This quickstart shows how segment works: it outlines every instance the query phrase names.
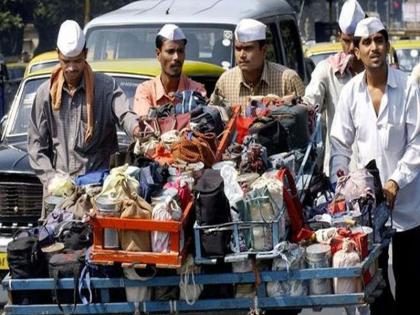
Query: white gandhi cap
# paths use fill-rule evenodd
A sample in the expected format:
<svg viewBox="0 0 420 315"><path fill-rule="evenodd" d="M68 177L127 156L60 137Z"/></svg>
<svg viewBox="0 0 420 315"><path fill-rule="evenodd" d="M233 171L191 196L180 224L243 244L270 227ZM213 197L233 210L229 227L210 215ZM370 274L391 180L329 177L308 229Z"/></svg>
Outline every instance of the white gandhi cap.
<svg viewBox="0 0 420 315"><path fill-rule="evenodd" d="M175 41L178 40L182 40L186 39L186 38L181 28L174 24L165 24L160 30L157 34L169 40Z"/></svg>
<svg viewBox="0 0 420 315"><path fill-rule="evenodd" d="M247 42L261 40L266 40L266 25L256 20L252 19L242 19L238 24L235 30L235 37L238 41L243 42Z"/></svg>
<svg viewBox="0 0 420 315"><path fill-rule="evenodd" d="M358 22L365 18L365 13L361 7L357 0L348 0L343 4L339 18L339 26L341 31L346 34L351 35L355 33L356 26Z"/></svg>
<svg viewBox="0 0 420 315"><path fill-rule="evenodd" d="M382 22L376 17L370 17L365 19L364 19L358 23L354 34L355 37L359 37L366 38L382 30L386 30Z"/></svg>
<svg viewBox="0 0 420 315"><path fill-rule="evenodd" d="M72 20L67 20L61 24L57 40L57 47L62 54L67 57L73 57L78 56L82 52L85 45L85 37L82 30L78 24L78 23Z"/></svg>

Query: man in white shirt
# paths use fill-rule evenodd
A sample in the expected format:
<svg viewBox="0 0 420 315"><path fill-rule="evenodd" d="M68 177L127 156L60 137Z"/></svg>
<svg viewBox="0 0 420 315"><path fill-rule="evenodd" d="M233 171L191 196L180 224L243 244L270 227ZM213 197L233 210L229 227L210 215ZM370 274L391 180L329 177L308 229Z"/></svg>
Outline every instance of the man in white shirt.
<svg viewBox="0 0 420 315"><path fill-rule="evenodd" d="M351 147L354 142L358 149L357 166L362 169L370 160L375 159L379 170L386 200L393 213L393 225L398 230L393 239L393 269L396 282L396 314L411 314L418 313L418 301L420 293L413 285L420 283L420 252L417 247L420 242L420 95L418 85L408 79L404 73L387 65L386 56L389 50L388 34L380 20L376 18L367 18L358 23L354 36L356 56L364 63L366 70L355 77L344 87L341 93L331 129L331 169L333 176L341 169L346 173L352 152ZM385 309L381 314L390 314L389 310ZM385 271L387 266L383 264Z"/></svg>
<svg viewBox="0 0 420 315"><path fill-rule="evenodd" d="M420 85L420 63L416 65L413 69L411 75L412 80L416 82L416 83Z"/></svg>
<svg viewBox="0 0 420 315"><path fill-rule="evenodd" d="M357 23L366 17L364 11L356 0L348 0L343 4L339 19L339 36L342 47L342 51L318 63L311 76L311 80L305 90L305 99L310 103L319 105L319 112L323 113L326 126L324 167L324 171L328 176L329 172L330 145L329 136L332 122L340 93L344 85L352 79L354 75L364 70L363 63L354 56L353 36Z"/></svg>

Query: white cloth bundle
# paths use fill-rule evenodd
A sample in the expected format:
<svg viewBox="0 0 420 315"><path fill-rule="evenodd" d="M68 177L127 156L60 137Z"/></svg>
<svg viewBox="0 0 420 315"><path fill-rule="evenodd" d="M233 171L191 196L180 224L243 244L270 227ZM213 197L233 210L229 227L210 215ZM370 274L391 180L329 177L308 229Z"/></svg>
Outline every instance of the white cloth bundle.
<svg viewBox="0 0 420 315"><path fill-rule="evenodd" d="M360 262L360 258L359 254L356 249L356 244L352 241L347 238L344 240L342 249L336 252L333 257L333 267L335 268L352 267L357 266ZM356 278L334 278L334 292L337 294L351 293L362 292L362 283L360 278L354 277Z"/></svg>

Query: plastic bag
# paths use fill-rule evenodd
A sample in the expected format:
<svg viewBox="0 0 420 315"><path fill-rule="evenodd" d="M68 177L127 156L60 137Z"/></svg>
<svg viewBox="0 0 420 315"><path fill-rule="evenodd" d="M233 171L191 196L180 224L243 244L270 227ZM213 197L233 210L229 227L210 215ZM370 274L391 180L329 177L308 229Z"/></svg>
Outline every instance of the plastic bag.
<svg viewBox="0 0 420 315"><path fill-rule="evenodd" d="M64 197L72 194L75 187L75 186L69 174L59 171L58 171L53 178L49 181L47 186L48 194L56 196Z"/></svg>
<svg viewBox="0 0 420 315"><path fill-rule="evenodd" d="M221 169L220 173L224 181L224 192L229 201L231 207L235 205L237 201L243 199L244 195L244 194L240 186L237 181L237 172L234 167L233 167L229 165L224 165Z"/></svg>

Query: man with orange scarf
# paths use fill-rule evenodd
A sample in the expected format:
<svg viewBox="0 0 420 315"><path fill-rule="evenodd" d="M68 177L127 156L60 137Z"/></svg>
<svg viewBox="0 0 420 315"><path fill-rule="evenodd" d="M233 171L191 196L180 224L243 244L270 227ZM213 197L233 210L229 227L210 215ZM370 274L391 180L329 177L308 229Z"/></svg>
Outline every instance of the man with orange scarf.
<svg viewBox="0 0 420 315"><path fill-rule="evenodd" d="M113 78L104 74L93 72L86 60L87 50L85 46L85 37L80 27L75 21L67 20L60 27L57 42L57 48L59 63L52 71L50 80L41 85L37 92L32 109L28 130L28 149L31 166L44 185L44 192L48 183L55 175L59 171L75 176L96 170L109 168L110 155L118 150L116 123L130 136L138 136L139 131L137 115L129 110L128 102L125 95Z"/></svg>

